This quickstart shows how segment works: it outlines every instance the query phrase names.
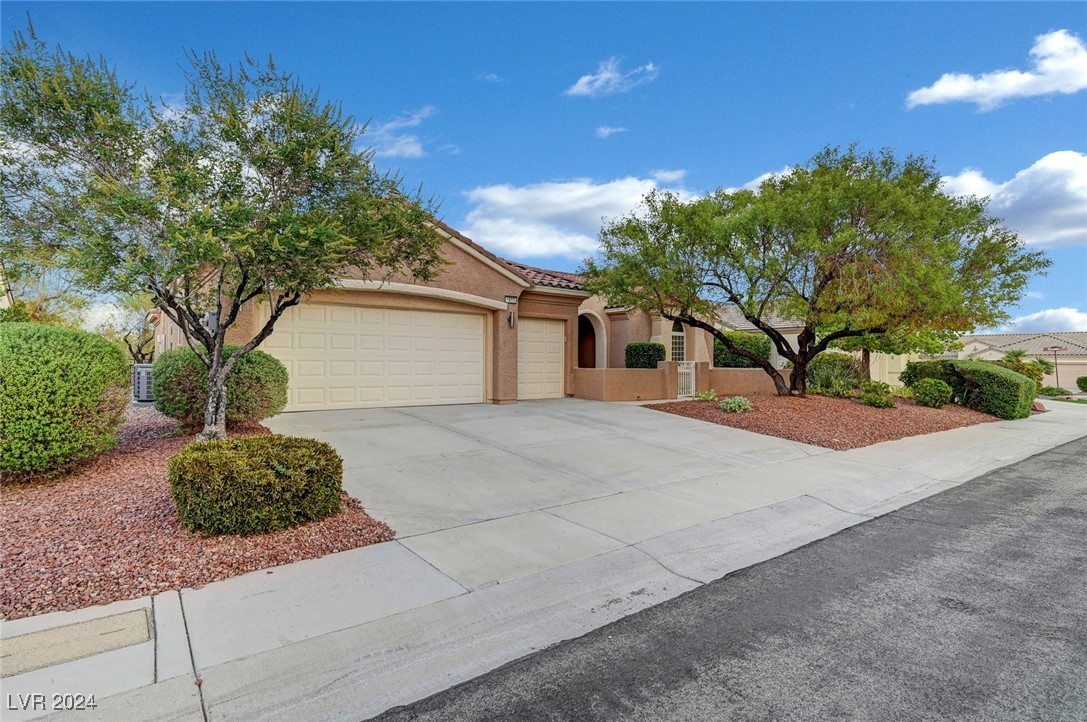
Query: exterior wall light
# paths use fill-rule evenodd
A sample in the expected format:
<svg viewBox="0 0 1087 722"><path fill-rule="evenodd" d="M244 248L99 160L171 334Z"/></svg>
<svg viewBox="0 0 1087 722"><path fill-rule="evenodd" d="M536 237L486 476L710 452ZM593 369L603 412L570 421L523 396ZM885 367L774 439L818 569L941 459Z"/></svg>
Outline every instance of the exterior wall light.
<svg viewBox="0 0 1087 722"><path fill-rule="evenodd" d="M504 300L508 307L516 306L518 301L518 297L514 295L505 295ZM511 308L508 314L507 320L510 327L514 327L516 323L516 315L515 310Z"/></svg>

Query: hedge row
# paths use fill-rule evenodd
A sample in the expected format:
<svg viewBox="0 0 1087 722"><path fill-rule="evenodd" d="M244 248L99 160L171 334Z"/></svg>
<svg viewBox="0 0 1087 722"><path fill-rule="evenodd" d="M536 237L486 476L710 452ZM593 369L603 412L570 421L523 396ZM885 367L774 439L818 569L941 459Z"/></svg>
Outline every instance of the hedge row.
<svg viewBox="0 0 1087 722"><path fill-rule="evenodd" d="M901 382L912 388L920 379L933 378L944 382L952 389L953 399L961 404L1004 419L1015 419L1028 417L1038 388L1034 380L1011 370L992 363L977 361L940 360L935 361L910 362L900 377Z"/></svg>
<svg viewBox="0 0 1087 722"><path fill-rule="evenodd" d="M761 333L725 332L725 336L736 346L755 355L764 361L770 361L771 345L769 337ZM715 339L713 366L720 368L753 368L757 365L751 360L733 353L719 340Z"/></svg>
<svg viewBox="0 0 1087 722"><path fill-rule="evenodd" d="M625 364L627 368L656 369L659 361L664 361L666 357L666 351L664 345L660 343L640 342L626 344L625 353Z"/></svg>

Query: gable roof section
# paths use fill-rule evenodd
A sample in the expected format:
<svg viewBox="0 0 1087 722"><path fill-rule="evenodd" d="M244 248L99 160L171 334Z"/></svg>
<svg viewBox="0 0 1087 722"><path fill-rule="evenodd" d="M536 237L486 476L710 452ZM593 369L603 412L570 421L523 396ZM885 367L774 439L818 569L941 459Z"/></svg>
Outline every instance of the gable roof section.
<svg viewBox="0 0 1087 722"><path fill-rule="evenodd" d="M505 260L498 257L480 245L450 226L439 220L433 219L433 224L444 235L489 266L506 276L516 281L524 287L532 286L532 281L511 267Z"/></svg>
<svg viewBox="0 0 1087 722"><path fill-rule="evenodd" d="M1066 351L1057 352L1057 356L1074 356L1087 355L1087 331L1069 332L1012 333L1006 334L981 334L964 336L960 340L965 344L976 342L985 344L997 350L1004 351L1015 349L1023 349L1030 355L1053 355L1052 351L1044 351L1046 347L1060 346L1067 347Z"/></svg>
<svg viewBox="0 0 1087 722"><path fill-rule="evenodd" d="M720 322L730 330L748 332L762 332L758 328L748 321L736 306L726 306L720 314ZM770 326L780 331L788 329L802 328L804 324L798 320L779 315L771 311L764 319Z"/></svg>

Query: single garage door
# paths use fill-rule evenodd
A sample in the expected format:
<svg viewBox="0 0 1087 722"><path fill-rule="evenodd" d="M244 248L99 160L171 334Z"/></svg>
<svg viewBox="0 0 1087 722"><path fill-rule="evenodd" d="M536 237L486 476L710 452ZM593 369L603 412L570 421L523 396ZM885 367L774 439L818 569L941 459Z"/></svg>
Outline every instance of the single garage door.
<svg viewBox="0 0 1087 722"><path fill-rule="evenodd" d="M274 332L260 347L284 362L290 374L288 411L327 409L472 403L484 401L484 319L483 315L331 305L307 304L291 307L277 323Z"/></svg>
<svg viewBox="0 0 1087 722"><path fill-rule="evenodd" d="M565 323L559 320L519 318L517 322L518 328L518 399L563 398L563 383L565 339Z"/></svg>

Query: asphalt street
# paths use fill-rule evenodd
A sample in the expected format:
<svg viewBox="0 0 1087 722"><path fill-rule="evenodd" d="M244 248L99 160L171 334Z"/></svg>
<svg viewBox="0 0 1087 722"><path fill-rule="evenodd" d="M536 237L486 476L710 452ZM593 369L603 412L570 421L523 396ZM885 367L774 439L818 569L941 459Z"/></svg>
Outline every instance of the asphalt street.
<svg viewBox="0 0 1087 722"><path fill-rule="evenodd" d="M380 720L1070 720L1087 721L1087 441L1086 437L993 472L961 486L722 579L573 640L566 641L412 705L387 711Z"/></svg>

